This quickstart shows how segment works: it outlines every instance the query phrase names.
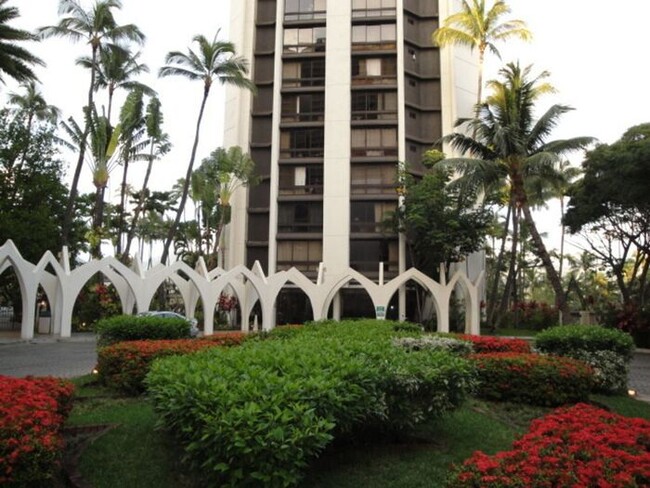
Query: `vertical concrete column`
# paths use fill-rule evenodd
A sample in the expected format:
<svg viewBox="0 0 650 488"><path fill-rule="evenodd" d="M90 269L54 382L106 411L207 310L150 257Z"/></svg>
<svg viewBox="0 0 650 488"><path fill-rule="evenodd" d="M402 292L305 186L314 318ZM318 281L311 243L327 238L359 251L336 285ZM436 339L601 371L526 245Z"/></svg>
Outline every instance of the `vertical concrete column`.
<svg viewBox="0 0 650 488"><path fill-rule="evenodd" d="M350 206L350 174L351 64L351 1L329 1L327 5L326 48L324 180L323 235L323 258L328 274L342 272L348 268L349 260Z"/></svg>

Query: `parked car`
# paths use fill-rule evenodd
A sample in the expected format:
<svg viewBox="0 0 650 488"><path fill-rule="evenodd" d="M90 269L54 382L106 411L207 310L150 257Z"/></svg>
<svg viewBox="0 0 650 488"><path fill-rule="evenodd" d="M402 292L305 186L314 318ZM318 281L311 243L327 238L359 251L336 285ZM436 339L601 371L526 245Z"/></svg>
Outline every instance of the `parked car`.
<svg viewBox="0 0 650 488"><path fill-rule="evenodd" d="M150 316L168 318L179 318L185 320L190 323L190 331L191 337L197 337L199 333L198 322L196 318L188 318L181 314L171 311L146 311L138 314L138 316Z"/></svg>

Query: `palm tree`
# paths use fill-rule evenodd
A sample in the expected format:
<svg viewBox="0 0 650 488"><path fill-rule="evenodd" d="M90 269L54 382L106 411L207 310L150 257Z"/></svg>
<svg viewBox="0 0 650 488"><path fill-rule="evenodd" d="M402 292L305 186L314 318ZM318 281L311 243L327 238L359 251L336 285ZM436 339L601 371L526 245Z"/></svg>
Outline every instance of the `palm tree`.
<svg viewBox="0 0 650 488"><path fill-rule="evenodd" d="M3 74L8 76L21 83L38 80L33 70L34 65L45 66L43 61L22 47L16 44L17 41L38 41L38 38L33 34L27 31L13 28L8 25L9 22L19 17L19 8L6 6L8 0L0 0L0 82L4 83Z"/></svg>
<svg viewBox="0 0 650 488"><path fill-rule="evenodd" d="M479 66L477 100L477 105L481 103L482 97L484 59L486 50L489 50L500 59L500 54L497 48L496 43L514 38L518 38L524 41L528 41L533 37L523 20L510 20L502 21L503 16L510 13L510 7L502 0L495 1L491 8L486 9L485 0L463 0L461 11L451 15L444 20L443 26L435 30L431 38L436 46L459 45L469 46L472 50L477 47L479 54Z"/></svg>
<svg viewBox="0 0 650 488"><path fill-rule="evenodd" d="M213 82L217 79L222 85L226 84L250 90L256 92L255 84L245 76L248 72L248 62L242 57L236 55L234 45L230 42L217 40L219 30L216 34L211 42L202 35L196 35L192 40L198 44L198 52L189 49L187 54L177 51L169 52L166 56L165 61L166 65L160 69L159 76L163 77L172 76L181 76L193 81L198 80L203 81L203 95L196 124L194 139L180 202L175 218L170 228L164 245L161 262L165 263L169 254L169 250L182 215L187 198L200 135L201 124L206 104Z"/></svg>
<svg viewBox="0 0 650 488"><path fill-rule="evenodd" d="M108 98L107 119L111 121L113 99L115 91L120 88L132 91L138 89L144 94L150 96L155 96L155 91L145 84L132 79L143 73L148 73L149 69L147 65L139 62L140 52L133 54L126 48L116 48L113 46L107 46L100 49L99 56L99 61L96 67L96 90L103 88L107 90ZM92 67L92 59L88 57L83 57L77 60L78 65L91 69Z"/></svg>
<svg viewBox="0 0 650 488"><path fill-rule="evenodd" d="M102 46L110 45L117 49L121 48L117 43L128 41L140 44L144 42L145 37L135 24L118 25L113 16L113 9L119 9L123 6L120 0L96 0L90 10L86 11L77 0L59 0L58 12L60 17L58 25L42 27L38 31L42 38L58 37L67 38L74 42L84 40L91 46L90 81L85 109L88 114L94 105L93 95L96 85L96 71L98 54ZM90 129L87 116L79 146L79 155L72 181L62 229L62 245L68 245L70 229L73 217L79 179L85 156L86 142Z"/></svg>
<svg viewBox="0 0 650 488"><path fill-rule="evenodd" d="M450 142L453 148L472 156L447 159L438 164L449 165L464 175L461 181L488 186L497 184L508 185L514 210L522 213L532 240L532 250L541 261L554 292L557 307L566 313L564 294L560 278L553 264L532 216L529 190L526 184L528 179L549 173L549 168L556 164L566 152L585 149L595 140L589 136L546 142L561 116L573 109L564 105L553 105L538 119L534 120L534 105L540 96L552 90L551 86L542 80L549 76L546 71L531 79L531 66L521 69L518 63L511 63L499 71L503 80L493 80L488 85L494 92L478 108L477 117L468 123L473 130L473 137L459 132L443 137L443 141Z"/></svg>
<svg viewBox="0 0 650 488"><path fill-rule="evenodd" d="M149 149L148 164L141 189L138 196L137 202L131 222L123 255L128 258L132 241L134 237L140 215L143 210L148 193L148 184L152 170L154 161L169 152L171 148L168 135L162 132L162 128L163 116L159 99L154 97L149 102L146 109L145 122L147 135L149 139Z"/></svg>

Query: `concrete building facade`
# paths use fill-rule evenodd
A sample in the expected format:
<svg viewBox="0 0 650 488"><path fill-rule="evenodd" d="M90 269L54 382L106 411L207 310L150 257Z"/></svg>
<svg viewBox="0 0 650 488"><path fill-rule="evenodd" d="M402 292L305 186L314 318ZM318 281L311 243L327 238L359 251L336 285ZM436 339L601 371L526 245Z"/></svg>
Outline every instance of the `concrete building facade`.
<svg viewBox="0 0 650 488"><path fill-rule="evenodd" d="M268 274L294 267L314 278L322 261L328 273L338 273L351 268L372 279L378 279L380 261L387 279L404 272L409 266L403 239L381 226L386 214L395 210L399 202L397 170L402 163L414 174L422 173L421 156L444 134L450 132L456 119L471 115L477 75L476 57L466 49L433 47L430 35L454 8L453 0L242 0L231 4L230 40L251 63L251 77L258 87L257 96L236 88L227 90L224 146L239 145L252 155L262 183L238 192L232 200L233 215L226 248L226 269L242 264L250 268L257 260ZM404 294L402 290L399 308L403 310Z"/></svg>

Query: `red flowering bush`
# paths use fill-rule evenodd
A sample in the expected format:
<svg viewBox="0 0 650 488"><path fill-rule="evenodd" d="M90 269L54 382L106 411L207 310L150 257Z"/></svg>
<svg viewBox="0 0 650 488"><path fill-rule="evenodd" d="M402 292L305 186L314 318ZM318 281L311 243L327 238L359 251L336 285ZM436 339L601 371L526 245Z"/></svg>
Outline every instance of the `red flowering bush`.
<svg viewBox="0 0 650 488"><path fill-rule="evenodd" d="M578 404L568 408L561 408L540 419L533 421L528 433L513 444L513 449L490 456L478 451L463 463L452 476L448 486L455 488L469 487L494 488L530 488L563 487L570 488L589 487L616 488L650 486L650 422L643 419L623 417L586 404Z"/></svg>
<svg viewBox="0 0 650 488"><path fill-rule="evenodd" d="M42 486L52 479L57 471L63 445L63 441L60 430L70 410L74 386L69 382L53 378L15 378L0 376L0 485L17 486Z"/></svg>
<svg viewBox="0 0 650 488"><path fill-rule="evenodd" d="M580 361L565 357L543 355L528 353L487 353L470 355L469 358L475 363L479 381L477 395L490 400L511 401L536 405L555 406L587 399L593 384L593 370L586 364Z"/></svg>
<svg viewBox="0 0 650 488"><path fill-rule="evenodd" d="M531 353L531 347L529 343L522 339L503 338L490 336L484 336L465 334L453 334L453 337L473 343L475 353L493 353L502 352Z"/></svg>
<svg viewBox="0 0 650 488"><path fill-rule="evenodd" d="M145 389L144 380L153 361L159 357L188 354L212 347L237 345L245 339L245 333L234 333L218 334L199 339L127 341L100 348L98 352L98 369L100 382L129 394L141 394Z"/></svg>

